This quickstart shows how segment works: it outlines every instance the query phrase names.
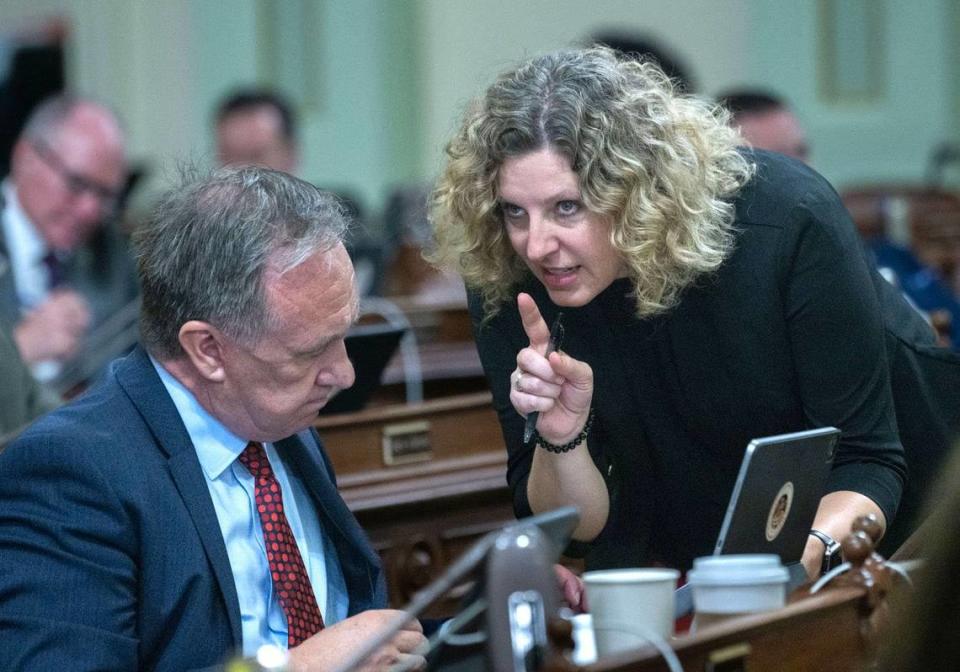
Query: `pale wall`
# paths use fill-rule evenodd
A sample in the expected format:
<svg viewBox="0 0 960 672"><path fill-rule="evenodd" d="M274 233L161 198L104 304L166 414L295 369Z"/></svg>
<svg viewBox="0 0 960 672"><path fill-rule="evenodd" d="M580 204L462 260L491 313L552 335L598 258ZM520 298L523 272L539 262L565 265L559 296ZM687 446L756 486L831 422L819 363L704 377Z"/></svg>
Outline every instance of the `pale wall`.
<svg viewBox="0 0 960 672"><path fill-rule="evenodd" d="M883 46L886 89L882 99L866 106L843 106L822 99L817 92L817 2L809 0L316 0L322 18L315 31L324 105L303 118L305 149L304 176L328 186L350 186L376 210L392 184L434 176L439 168L441 149L466 101L481 90L497 72L525 56L574 43L603 27L634 28L660 38L686 62L704 93L743 82L770 86L790 97L810 132L815 166L840 185L871 180L919 180L930 150L939 139L960 136L960 10L954 0L872 0L886 12ZM157 183L178 158L210 159L210 107L229 87L258 78L258 0L6 0L0 3L0 25L4 31L24 17L60 12L72 21L69 76L74 85L115 105L127 121L133 157L150 161Z"/></svg>
<svg viewBox="0 0 960 672"><path fill-rule="evenodd" d="M818 66L825 66L817 48L818 25L815 1L764 0L751 3L751 38L748 44L749 80L770 85L790 97L813 142L813 164L838 186L879 181L921 181L931 149L940 141L957 135L957 43L960 32L953 0L913 0L908 4L893 0L872 0L883 16L883 33L876 38L881 62L883 89L876 101L848 102L825 99L818 87Z"/></svg>
<svg viewBox="0 0 960 672"><path fill-rule="evenodd" d="M424 74L426 138L429 165L437 166L443 145L455 126L457 117L468 100L479 93L502 70L524 57L579 43L600 30L614 28L620 31L637 30L653 36L670 48L692 70L700 90L711 91L736 82L746 76L748 65L743 47L747 32L747 0L664 0L657 2L629 0L421 0Z"/></svg>

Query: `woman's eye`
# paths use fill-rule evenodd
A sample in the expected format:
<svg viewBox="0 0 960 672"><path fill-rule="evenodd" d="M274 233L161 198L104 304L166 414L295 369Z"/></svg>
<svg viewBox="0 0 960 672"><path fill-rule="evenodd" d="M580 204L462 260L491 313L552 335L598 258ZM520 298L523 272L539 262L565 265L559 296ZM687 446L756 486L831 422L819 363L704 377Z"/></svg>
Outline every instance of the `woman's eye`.
<svg viewBox="0 0 960 672"><path fill-rule="evenodd" d="M559 202L557 205L557 210L560 215L565 216L569 216L575 214L579 211L580 206L579 202L572 200L565 200Z"/></svg>
<svg viewBox="0 0 960 672"><path fill-rule="evenodd" d="M517 206L510 204L502 204L502 211L505 218L512 219L516 219L521 217L525 214L523 209Z"/></svg>

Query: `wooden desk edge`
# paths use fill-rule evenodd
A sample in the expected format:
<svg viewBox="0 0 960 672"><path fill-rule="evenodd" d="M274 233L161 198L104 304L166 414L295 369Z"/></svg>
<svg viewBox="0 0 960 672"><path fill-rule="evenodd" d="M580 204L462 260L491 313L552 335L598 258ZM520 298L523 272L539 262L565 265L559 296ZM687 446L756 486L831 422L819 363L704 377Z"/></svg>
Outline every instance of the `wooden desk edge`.
<svg viewBox="0 0 960 672"><path fill-rule="evenodd" d="M380 424L405 419L413 419L440 413L445 413L477 408L492 407L492 395L488 390L446 398L431 400L416 404L403 404L367 409L353 413L321 416L315 421L314 426L318 431L338 427L365 424Z"/></svg>
<svg viewBox="0 0 960 672"><path fill-rule="evenodd" d="M737 617L709 627L700 632L672 639L670 643L675 653L682 659L687 651L707 646L718 648L748 640L776 629L777 624L794 628L799 624L813 620L823 620L826 615L849 609L860 611L863 601L867 599L866 589L851 587L837 587L792 603L779 610ZM586 672L610 672L627 670L660 658L660 653L651 645L628 652L612 655L580 669Z"/></svg>

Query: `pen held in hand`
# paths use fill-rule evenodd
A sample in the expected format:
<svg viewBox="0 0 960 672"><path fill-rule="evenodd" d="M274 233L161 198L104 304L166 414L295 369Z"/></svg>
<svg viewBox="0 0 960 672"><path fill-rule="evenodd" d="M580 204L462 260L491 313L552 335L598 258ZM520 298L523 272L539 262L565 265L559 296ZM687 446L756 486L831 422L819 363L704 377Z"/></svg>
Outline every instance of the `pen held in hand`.
<svg viewBox="0 0 960 672"><path fill-rule="evenodd" d="M558 312L551 327L547 349L543 356L547 357L560 348L562 339L563 331L561 320L562 316L562 312ZM523 441L524 444L529 443L534 433L539 415L539 411L533 411L527 415L525 423Z"/></svg>

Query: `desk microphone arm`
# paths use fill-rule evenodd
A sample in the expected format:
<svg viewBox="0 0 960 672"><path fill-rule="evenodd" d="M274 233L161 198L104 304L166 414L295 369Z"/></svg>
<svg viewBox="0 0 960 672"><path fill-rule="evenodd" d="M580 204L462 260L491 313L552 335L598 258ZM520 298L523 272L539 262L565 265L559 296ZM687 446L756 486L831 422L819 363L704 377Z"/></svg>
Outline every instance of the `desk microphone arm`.
<svg viewBox="0 0 960 672"><path fill-rule="evenodd" d="M374 638L336 670L336 672L350 672L378 649L392 639L407 623L416 618L482 564L498 533L492 532L483 537L458 559L435 581L416 593L411 601L405 608L403 613L390 622L378 636Z"/></svg>
<svg viewBox="0 0 960 672"><path fill-rule="evenodd" d="M560 590L553 567L561 546L568 539L578 519L576 509L568 507L522 521L482 537L435 581L417 593L402 613L341 666L335 672L349 672L393 638L397 632L470 575L483 582L486 607L486 669L496 672L533 672L540 669L549 650L548 624L557 615L561 602Z"/></svg>
<svg viewBox="0 0 960 672"><path fill-rule="evenodd" d="M553 560L556 554L545 534L533 524L509 528L498 535L487 557L486 568L487 624L487 669L496 672L535 672L543 666L551 645L548 635L548 624L557 616L561 603L559 587L553 567Z"/></svg>

